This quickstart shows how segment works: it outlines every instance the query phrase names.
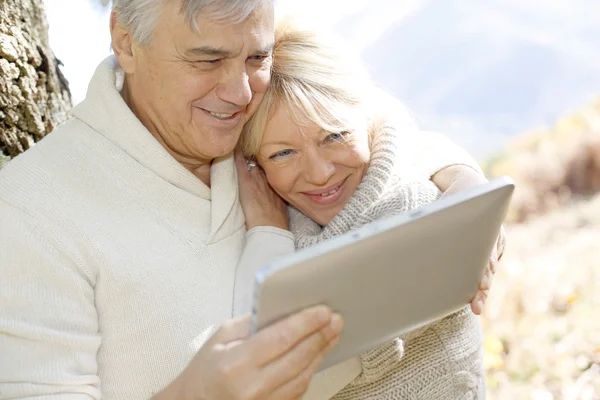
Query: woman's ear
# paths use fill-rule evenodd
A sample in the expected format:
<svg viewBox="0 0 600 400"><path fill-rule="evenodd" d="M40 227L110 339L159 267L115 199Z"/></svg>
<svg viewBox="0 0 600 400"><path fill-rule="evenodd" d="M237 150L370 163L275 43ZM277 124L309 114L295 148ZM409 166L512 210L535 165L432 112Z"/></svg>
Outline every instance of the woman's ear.
<svg viewBox="0 0 600 400"><path fill-rule="evenodd" d="M112 10L110 18L111 46L119 64L126 74L134 72L135 68L133 43L132 36L128 28L124 27L120 22L117 14L118 10Z"/></svg>

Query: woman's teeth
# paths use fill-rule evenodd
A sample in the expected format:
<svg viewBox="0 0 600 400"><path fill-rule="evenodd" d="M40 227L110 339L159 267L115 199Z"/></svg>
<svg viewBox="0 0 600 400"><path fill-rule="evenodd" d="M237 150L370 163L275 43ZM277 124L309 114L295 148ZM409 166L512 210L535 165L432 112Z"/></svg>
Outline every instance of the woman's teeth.
<svg viewBox="0 0 600 400"><path fill-rule="evenodd" d="M330 191L325 193L321 193L320 195L321 197L325 197L333 194L337 192L339 188L335 188L337 189L334 189Z"/></svg>
<svg viewBox="0 0 600 400"><path fill-rule="evenodd" d="M219 119L227 119L231 118L234 114L224 114L212 112L209 112L211 115Z"/></svg>

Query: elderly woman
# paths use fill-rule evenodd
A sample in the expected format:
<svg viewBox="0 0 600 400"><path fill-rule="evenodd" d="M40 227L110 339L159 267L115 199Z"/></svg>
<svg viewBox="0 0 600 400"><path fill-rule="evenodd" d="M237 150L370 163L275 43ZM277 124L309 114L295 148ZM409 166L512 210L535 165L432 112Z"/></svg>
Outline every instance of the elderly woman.
<svg viewBox="0 0 600 400"><path fill-rule="evenodd" d="M411 135L419 135L402 109L398 107L394 120L385 117L394 109L382 106L380 92L375 91L360 68L338 48L328 45L319 35L284 22L277 29L271 85L262 104L245 128L242 140L243 153L260 164L260 169L248 168L238 159L243 208L267 197L265 179L276 194L289 204L290 228L297 249L310 246L375 220L403 212L435 201L441 194L427 174L419 173L418 158L425 169L439 165L436 156L411 146ZM308 394L312 398L359 399L472 399L485 397L485 383L481 354L482 337L479 319L466 307L436 322L317 375ZM249 304L248 291L252 274L267 257L265 248L255 249L250 237L238 269L236 285L239 289L235 303L236 313L246 313ZM271 251L282 254L282 248Z"/></svg>

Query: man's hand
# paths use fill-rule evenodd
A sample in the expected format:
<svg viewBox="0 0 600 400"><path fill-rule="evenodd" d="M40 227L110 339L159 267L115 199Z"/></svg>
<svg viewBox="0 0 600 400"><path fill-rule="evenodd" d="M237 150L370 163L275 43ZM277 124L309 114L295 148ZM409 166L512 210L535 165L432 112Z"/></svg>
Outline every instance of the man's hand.
<svg viewBox="0 0 600 400"><path fill-rule="evenodd" d="M455 165L446 168L435 174L431 179L443 193L442 197L461 191L474 186L488 182L486 178L471 167L464 165ZM488 267L485 270L479 285L478 291L475 297L471 302L471 308L474 314L479 315L482 313L492 282L498 264L502 256L506 241L504 228L502 227L491 255Z"/></svg>
<svg viewBox="0 0 600 400"><path fill-rule="evenodd" d="M323 306L317 306L296 313L260 331L252 337L248 337L249 317L226 321L220 328L202 347L184 371L169 385L161 392L154 396L153 400L173 399L186 400L282 400L301 399L306 391L313 376L318 370L325 356L337 344L343 325L342 317Z"/></svg>

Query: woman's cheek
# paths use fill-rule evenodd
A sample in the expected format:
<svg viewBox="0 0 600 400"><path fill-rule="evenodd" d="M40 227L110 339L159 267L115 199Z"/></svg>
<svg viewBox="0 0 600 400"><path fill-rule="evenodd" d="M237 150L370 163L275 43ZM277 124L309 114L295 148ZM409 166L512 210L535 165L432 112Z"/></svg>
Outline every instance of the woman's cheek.
<svg viewBox="0 0 600 400"><path fill-rule="evenodd" d="M286 168L279 168L276 166L270 166L265 169L265 173L267 180L269 184L277 194L286 199L287 192L291 191L286 187L290 186L290 178L285 172Z"/></svg>

